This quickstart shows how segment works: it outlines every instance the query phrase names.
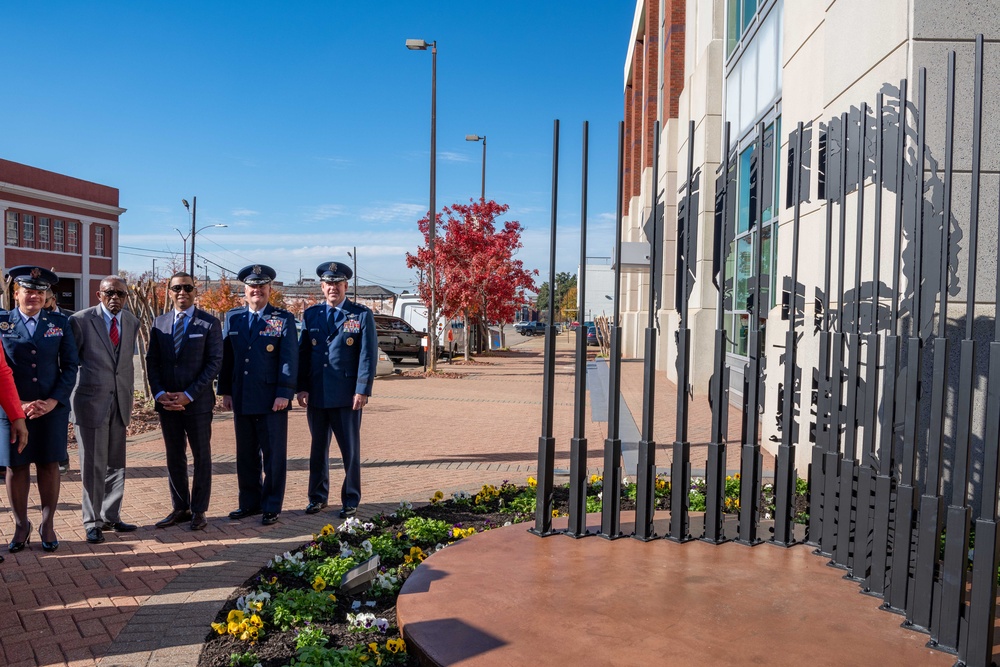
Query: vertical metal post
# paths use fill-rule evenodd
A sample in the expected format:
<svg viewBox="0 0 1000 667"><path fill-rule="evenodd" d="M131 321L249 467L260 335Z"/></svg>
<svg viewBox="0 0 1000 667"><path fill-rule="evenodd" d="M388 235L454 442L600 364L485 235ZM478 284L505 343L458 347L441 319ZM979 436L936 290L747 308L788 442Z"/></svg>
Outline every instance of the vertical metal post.
<svg viewBox="0 0 1000 667"><path fill-rule="evenodd" d="M909 591L909 572L916 503L916 454L919 448L917 424L921 401L920 390L923 361L922 341L920 337L923 251L922 236L924 201L926 150L926 68L919 68L919 76L916 181L914 204L913 260L909 282L912 286L910 306L911 326L907 352L907 366L904 390L904 414L908 416L903 422L903 454L900 482L897 487L897 497L894 516L894 533L889 597L884 607L898 613L908 608L912 597Z"/></svg>
<svg viewBox="0 0 1000 667"><path fill-rule="evenodd" d="M610 329L610 336L608 430L608 437L605 441L602 507L602 520L600 536L610 540L621 537L620 500L622 477L620 426L620 400L621 332L620 314L622 221L623 215L623 184L622 180L624 147L624 122L619 123L619 184L616 210L617 222L616 226L613 313L613 324Z"/></svg>
<svg viewBox="0 0 1000 667"><path fill-rule="evenodd" d="M570 447L570 489L569 518L566 534L577 538L589 535L586 526L587 460L588 441L586 437L586 343L587 327L579 326L576 332L574 404L574 432ZM582 151L581 204L580 255L579 259L580 269L577 281L578 320L586 292L587 221L589 124L584 120L583 127Z"/></svg>
<svg viewBox="0 0 1000 667"><path fill-rule="evenodd" d="M751 546L762 542L758 535L759 525L760 474L761 464L759 437L760 425L760 407L763 401L760 379L762 346L760 338L760 319L768 311L762 302L761 273L763 246L763 188L765 164L764 123L760 121L757 128L757 145L754 157L756 166L756 189L757 193L753 271L754 276L753 307L749 317L748 344L749 361L745 368L745 398L743 439L741 451L741 470L739 532L738 542Z"/></svg>
<svg viewBox="0 0 1000 667"><path fill-rule="evenodd" d="M971 192L966 291L966 328L960 351L959 373L957 381L958 401L955 418L956 428L955 454L951 477L952 481L951 499L946 511L946 521L942 584L938 620L932 625L931 638L940 646L958 651L961 632L961 620L965 613L965 591L968 578L967 569L971 511L968 505L969 464L972 441L972 401L975 390L975 373L977 346L974 337L975 303L980 180L981 176L982 98L983 76L983 38L981 34L976 41L974 82L971 179L970 188Z"/></svg>
<svg viewBox="0 0 1000 667"><path fill-rule="evenodd" d="M653 429L656 347L657 343L656 314L656 296L660 288L656 269L660 252L660 240L657 232L659 223L658 194L659 190L658 175L660 136L660 123L658 119L654 124L652 179L652 209L650 215L650 239L649 289L647 311L647 326L645 332L642 427L641 439L638 445L638 459L635 530L633 537L646 541L654 538L653 523L656 477L655 448Z"/></svg>
<svg viewBox="0 0 1000 667"><path fill-rule="evenodd" d="M691 261L694 214L692 210L695 204L694 151L695 123L689 120L688 145L688 160L685 213L683 238L677 239L679 253L683 253L683 261L678 263L677 309L680 314L677 333L677 392L676 437L673 444L671 468L671 514L668 538L675 541L686 541L692 539L689 530L688 510L690 481L690 443L688 439L688 404L690 377L689 361L690 351L690 331L687 326L688 315L689 273L692 265Z"/></svg>
<svg viewBox="0 0 1000 667"><path fill-rule="evenodd" d="M852 570L854 551L854 487L857 473L858 405L858 395L860 352L860 324L861 260L863 251L865 187L867 167L867 104L863 103L860 108L857 149L858 171L855 236L854 271L854 288L851 309L852 329L847 335L848 362L845 375L847 395L843 421L845 426L844 441L844 454L841 463L837 542L833 560L835 565L849 569L847 578L854 578Z"/></svg>
<svg viewBox="0 0 1000 667"><path fill-rule="evenodd" d="M554 290L556 274L556 247L557 225L559 134L559 122L557 118L554 122L550 239L549 274L550 296L548 306L548 324L545 331L544 354L542 418L542 434L539 438L536 497L536 510L535 525L531 532L541 536L556 534L552 529L552 517L554 486L554 460L555 440L553 436L554 386L555 370L555 326Z"/></svg>
<svg viewBox="0 0 1000 667"><path fill-rule="evenodd" d="M845 287L846 199L848 155L847 147L848 135L847 129L848 115L843 112L840 122L839 203L839 226L837 296L837 331L830 336L830 393L829 402L830 422L824 466L825 473L823 534L820 550L833 557L842 527L837 522L838 505L843 499L839 497L840 489L840 476L843 458L841 450L841 426L844 411L842 403L844 375L845 329Z"/></svg>
<svg viewBox="0 0 1000 667"><path fill-rule="evenodd" d="M966 613L967 623L959 645L959 660L969 665L991 665L994 640L997 587L997 570L1000 559L1000 526L998 511L998 487L1000 483L1000 315L994 312L994 341L990 344L982 484L983 493L980 514L975 523L976 534L969 608ZM981 106L983 59L983 35L978 35L976 43L976 98L974 105L973 210L978 213L979 142L981 122ZM996 263L995 295L1000 295L1000 241L997 242ZM974 313L974 294L971 290L967 296L967 312ZM973 315L967 314L966 336L971 338ZM971 266L975 266L975 260L970 258Z"/></svg>
<svg viewBox="0 0 1000 667"><path fill-rule="evenodd" d="M950 51L948 61L942 224L939 285L939 311L937 336L933 341L933 372L930 396L930 423L927 446L927 460L924 475L923 492L920 499L914 584L913 604L908 606L908 620L916 630L930 631L935 594L935 574L937 569L942 527L943 498L940 491L948 383L949 342L947 338L948 280L948 265L950 238L951 187L953 160L955 51Z"/></svg>
<svg viewBox="0 0 1000 667"><path fill-rule="evenodd" d="M730 123L726 122L724 129L722 175L717 181L722 191L716 193L716 226L715 251L717 259L717 281L716 328L714 346L714 371L710 384L710 398L712 410L711 431L706 468L706 503L704 541L719 544L726 540L723 528L723 517L726 469L726 443L728 439L729 383L728 366L726 362L726 335L724 324L727 244L730 158Z"/></svg>
<svg viewBox="0 0 1000 667"><path fill-rule="evenodd" d="M810 470L810 519L808 529L808 543L817 547L816 552L828 556L832 551L832 541L824 542L834 529L825 524L827 498L825 494L827 473L826 468L827 454L830 449L829 441L832 437L833 416L831 403L832 393L832 379L830 368L832 318L830 314L830 304L832 260L833 192L831 185L833 164L832 160L833 122L821 129L822 142L821 151L826 200L825 205L825 254L824 281L822 291L816 298L816 305L822 315L817 319L819 346L815 383L816 393L816 422Z"/></svg>
<svg viewBox="0 0 1000 667"><path fill-rule="evenodd" d="M789 304L789 325L785 340L784 396L782 406L782 437L778 452L774 492L775 502L774 533L770 542L776 545L788 547L796 543L792 530L794 521L793 504L796 483L795 476L795 451L798 432L798 421L796 417L796 404L799 393L797 389L799 376L797 360L797 325L799 314L798 283L799 245L803 155L804 145L804 125L800 120L795 131L794 157L788 162L793 170L792 182L793 204L792 235L792 250Z"/></svg>
<svg viewBox="0 0 1000 667"><path fill-rule="evenodd" d="M875 482L875 501L871 574L867 589L874 595L887 596L889 579L890 518L893 514L892 505L895 466L894 445L896 396L900 349L900 341L897 332L903 208L904 204L904 176L906 163L907 81L902 79L899 86L899 107L897 116L896 167L893 242L889 317L884 342L884 370L882 374L881 399L882 410L880 414L878 430L878 472Z"/></svg>
<svg viewBox="0 0 1000 667"><path fill-rule="evenodd" d="M865 383L866 388L861 418L864 437L860 454L860 464L858 470L858 490L855 553L852 575L864 579L861 590L866 593L871 591L872 542L868 536L873 534L873 518L872 509L875 494L876 436L878 417L878 401L880 382L880 368L881 338L878 325L881 290L882 214L883 198L884 110L884 100L882 92L876 95L875 120L874 200L873 259L870 310L870 328L866 336Z"/></svg>

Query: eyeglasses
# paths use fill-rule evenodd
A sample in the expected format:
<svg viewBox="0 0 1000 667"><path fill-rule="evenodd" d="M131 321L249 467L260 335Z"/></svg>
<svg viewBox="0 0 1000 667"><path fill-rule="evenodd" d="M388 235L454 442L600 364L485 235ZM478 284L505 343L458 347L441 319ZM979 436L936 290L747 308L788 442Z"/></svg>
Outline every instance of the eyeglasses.
<svg viewBox="0 0 1000 667"><path fill-rule="evenodd" d="M194 285L189 284L170 285L169 289L176 294L178 294L182 291L189 293L194 290Z"/></svg>
<svg viewBox="0 0 1000 667"><path fill-rule="evenodd" d="M116 297L120 298L124 298L127 294L127 292L122 290L102 290L101 293L106 297L110 299Z"/></svg>

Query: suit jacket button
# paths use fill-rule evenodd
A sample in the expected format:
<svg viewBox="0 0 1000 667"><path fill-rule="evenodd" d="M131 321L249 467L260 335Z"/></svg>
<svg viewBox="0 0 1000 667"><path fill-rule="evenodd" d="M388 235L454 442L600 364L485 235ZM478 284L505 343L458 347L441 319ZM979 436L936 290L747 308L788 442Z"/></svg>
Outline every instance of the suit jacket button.
<svg viewBox="0 0 1000 667"><path fill-rule="evenodd" d="M248 371L244 371L244 375L248 375Z"/></svg>
<svg viewBox="0 0 1000 667"><path fill-rule="evenodd" d="M31 350L31 354L37 354L37 350L33 349Z"/></svg>
<svg viewBox="0 0 1000 667"><path fill-rule="evenodd" d="M34 368L38 365L33 363L31 365L32 368Z"/></svg>
<svg viewBox="0 0 1000 667"><path fill-rule="evenodd" d="M251 359L247 358L245 359L245 363L249 363Z"/></svg>
<svg viewBox="0 0 1000 667"><path fill-rule="evenodd" d="M32 380L34 382L38 382L38 378L37 377L33 377Z"/></svg>

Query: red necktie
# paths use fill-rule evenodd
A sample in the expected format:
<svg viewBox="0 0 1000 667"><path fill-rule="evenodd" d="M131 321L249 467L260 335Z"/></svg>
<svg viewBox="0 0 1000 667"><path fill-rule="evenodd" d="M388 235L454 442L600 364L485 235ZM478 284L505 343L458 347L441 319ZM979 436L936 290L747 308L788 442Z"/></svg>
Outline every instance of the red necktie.
<svg viewBox="0 0 1000 667"><path fill-rule="evenodd" d="M119 334L119 330L116 318L112 318L110 326L109 336L112 343L114 347L118 346L120 338Z"/></svg>

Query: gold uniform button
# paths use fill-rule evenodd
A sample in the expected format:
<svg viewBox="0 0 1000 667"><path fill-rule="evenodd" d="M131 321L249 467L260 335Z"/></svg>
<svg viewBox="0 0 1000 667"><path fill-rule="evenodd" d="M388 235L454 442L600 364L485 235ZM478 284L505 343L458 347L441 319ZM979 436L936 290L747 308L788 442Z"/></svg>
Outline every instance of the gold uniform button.
<svg viewBox="0 0 1000 667"><path fill-rule="evenodd" d="M317 345L318 343L317 339L313 338L312 341L312 345Z"/></svg>
<svg viewBox="0 0 1000 667"><path fill-rule="evenodd" d="M266 351L269 352L273 352L274 350L275 349L273 344L269 344L268 346L267 344Z"/></svg>
<svg viewBox="0 0 1000 667"><path fill-rule="evenodd" d="M354 338L350 337L348 339L347 337L346 343L348 346L352 346L354 343Z"/></svg>

